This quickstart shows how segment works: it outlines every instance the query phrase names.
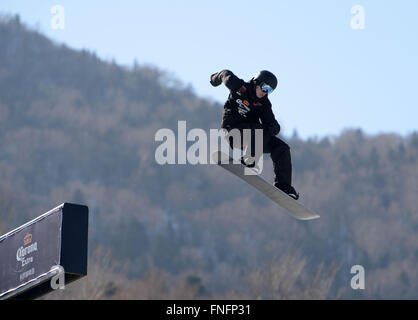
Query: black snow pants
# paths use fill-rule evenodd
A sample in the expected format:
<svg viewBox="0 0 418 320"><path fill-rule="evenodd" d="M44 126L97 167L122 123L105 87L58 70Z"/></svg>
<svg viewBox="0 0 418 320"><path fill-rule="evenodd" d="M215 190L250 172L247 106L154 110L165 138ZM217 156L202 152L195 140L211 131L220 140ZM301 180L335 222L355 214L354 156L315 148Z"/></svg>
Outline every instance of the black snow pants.
<svg viewBox="0 0 418 320"><path fill-rule="evenodd" d="M255 129L263 129L263 153L270 154L273 164L274 173L275 175L274 180L275 184L279 185L292 186L292 169L290 148L289 145L279 138L270 134L267 130L263 128L262 124L255 124L242 123L234 125L235 128L228 127L224 128L229 132L233 129L238 129L241 134L241 150L245 147L245 143L243 140L243 129L251 129L251 156L255 157L255 145L256 141L255 136ZM233 148L233 140L229 137L228 142L231 148Z"/></svg>

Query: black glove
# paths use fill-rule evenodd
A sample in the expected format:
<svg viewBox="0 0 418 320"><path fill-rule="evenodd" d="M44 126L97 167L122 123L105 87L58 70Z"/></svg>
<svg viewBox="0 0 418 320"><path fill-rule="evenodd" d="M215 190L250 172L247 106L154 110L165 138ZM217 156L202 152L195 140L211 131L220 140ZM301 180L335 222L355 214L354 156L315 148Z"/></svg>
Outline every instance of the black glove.
<svg viewBox="0 0 418 320"><path fill-rule="evenodd" d="M211 75L210 80L211 85L215 87L219 86L222 82L222 80L218 77L218 73L215 73Z"/></svg>

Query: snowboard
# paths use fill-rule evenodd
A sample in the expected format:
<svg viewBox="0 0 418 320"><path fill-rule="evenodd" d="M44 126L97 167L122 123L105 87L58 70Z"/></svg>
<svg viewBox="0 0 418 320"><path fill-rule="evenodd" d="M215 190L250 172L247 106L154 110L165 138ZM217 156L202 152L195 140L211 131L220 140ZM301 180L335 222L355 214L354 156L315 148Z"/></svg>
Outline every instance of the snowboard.
<svg viewBox="0 0 418 320"><path fill-rule="evenodd" d="M212 158L214 162L226 170L234 174L258 190L277 204L283 208L293 217L299 220L307 220L316 219L320 217L319 215L311 211L279 189L264 179L254 170L245 166L239 162L235 161L227 154L221 151L217 151L212 154ZM253 170L250 175L248 170Z"/></svg>

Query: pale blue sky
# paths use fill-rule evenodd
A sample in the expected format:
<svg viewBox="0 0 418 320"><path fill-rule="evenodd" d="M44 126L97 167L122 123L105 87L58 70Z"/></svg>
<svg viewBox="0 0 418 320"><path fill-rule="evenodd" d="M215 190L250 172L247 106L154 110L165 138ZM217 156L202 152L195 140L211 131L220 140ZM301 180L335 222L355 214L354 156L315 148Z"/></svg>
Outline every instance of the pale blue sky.
<svg viewBox="0 0 418 320"><path fill-rule="evenodd" d="M76 49L85 48L108 60L115 59L118 63L132 65L135 58L141 64L151 64L172 73L186 84L191 84L198 95L212 98L223 103L227 95L225 87L212 88L209 83L209 74L228 68L245 80L249 80L258 70L267 69L279 76L279 87L270 97L277 118L282 126L284 135L291 135L295 128L301 137L336 135L346 128L362 128L366 133L395 132L404 135L418 129L418 7L418 1L335 0L209 1L155 1L54 0L0 0L0 13L20 14L22 20L58 42L63 42ZM350 11L353 5L363 5L365 12L365 30L353 30L350 26L352 15ZM51 7L58 4L65 8L65 30L51 29Z"/></svg>

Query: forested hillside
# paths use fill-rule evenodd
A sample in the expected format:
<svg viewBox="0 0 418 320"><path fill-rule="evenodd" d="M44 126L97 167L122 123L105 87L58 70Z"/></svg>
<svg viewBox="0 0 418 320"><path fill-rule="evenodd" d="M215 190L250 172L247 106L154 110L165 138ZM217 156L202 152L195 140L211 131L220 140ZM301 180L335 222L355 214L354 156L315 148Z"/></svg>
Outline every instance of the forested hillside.
<svg viewBox="0 0 418 320"><path fill-rule="evenodd" d="M322 215L318 221L296 221L258 192L215 165L158 165L155 160L155 132L164 127L177 132L177 121L186 120L188 129L199 128L206 130L219 127L222 105L196 96L192 89L155 67L136 65L128 68L100 59L92 52L75 50L53 42L22 24L17 17L2 17L0 24L0 234L5 232L64 202L88 204L90 211L90 269L88 278L48 297L165 299L170 298L251 298L275 299L298 298L418 298L418 213L416 208L418 185L418 133L402 136L391 133L370 136L355 128L334 137L304 140L295 135L284 138L292 148L295 187L302 193L300 201ZM366 290L352 290L350 269L353 265L362 265L366 272ZM263 175L272 181L271 160L265 156Z"/></svg>

